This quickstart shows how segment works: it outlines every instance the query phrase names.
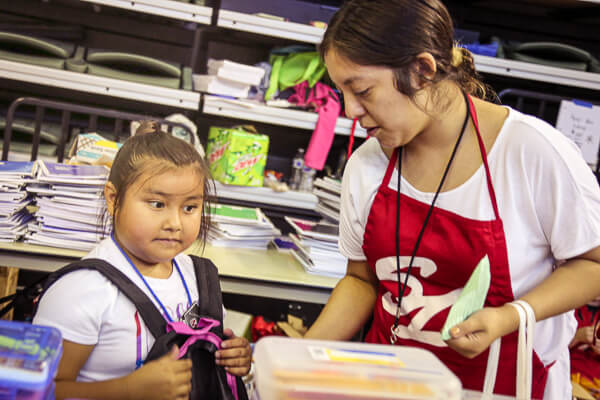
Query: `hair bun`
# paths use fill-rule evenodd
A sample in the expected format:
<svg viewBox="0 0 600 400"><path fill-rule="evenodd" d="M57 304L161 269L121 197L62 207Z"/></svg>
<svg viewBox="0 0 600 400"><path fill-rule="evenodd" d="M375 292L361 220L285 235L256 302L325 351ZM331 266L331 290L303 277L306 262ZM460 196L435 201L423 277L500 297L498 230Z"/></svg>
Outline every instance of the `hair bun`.
<svg viewBox="0 0 600 400"><path fill-rule="evenodd" d="M148 134L153 133L158 133L160 132L160 128L158 122L153 120L146 120L144 121L140 121L140 125L139 126L136 130L135 132L135 136L139 136Z"/></svg>

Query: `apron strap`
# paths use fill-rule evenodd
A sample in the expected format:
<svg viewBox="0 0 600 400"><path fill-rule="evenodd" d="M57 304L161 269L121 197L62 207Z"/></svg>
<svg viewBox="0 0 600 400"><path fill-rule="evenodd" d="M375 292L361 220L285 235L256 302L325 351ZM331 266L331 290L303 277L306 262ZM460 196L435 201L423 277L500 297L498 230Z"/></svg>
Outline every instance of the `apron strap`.
<svg viewBox="0 0 600 400"><path fill-rule="evenodd" d="M496 198L495 191L492 184L492 181L488 163L486 150L484 145L480 131L475 107L470 96L467 95L471 117L475 128L485 170L487 179L487 183L490 196L496 219L500 219L499 214Z"/></svg>
<svg viewBox="0 0 600 400"><path fill-rule="evenodd" d="M535 330L535 314L531 306L526 302L522 300L518 300L507 304L515 308L519 315L518 347L517 352L516 395L516 400L530 400L532 388L533 339ZM501 338L497 338L491 345L489 351L488 363L485 377L482 400L489 400L493 399L493 391L497 373L500 349Z"/></svg>

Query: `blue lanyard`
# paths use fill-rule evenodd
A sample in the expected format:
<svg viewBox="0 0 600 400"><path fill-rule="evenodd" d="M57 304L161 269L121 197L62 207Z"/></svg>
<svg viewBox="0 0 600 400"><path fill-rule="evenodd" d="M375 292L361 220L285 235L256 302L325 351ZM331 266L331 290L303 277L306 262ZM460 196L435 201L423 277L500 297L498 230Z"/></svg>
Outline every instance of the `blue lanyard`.
<svg viewBox="0 0 600 400"><path fill-rule="evenodd" d="M169 322L173 322L172 318L167 311L165 307L143 276L138 269L131 260L130 258L119 245L116 241L113 234L110 236L117 247L144 283L156 301L162 309ZM175 259L173 259L172 262L178 273L180 277L187 294L188 302L188 306L189 308L192 304L191 296L189 290L182 273Z"/></svg>

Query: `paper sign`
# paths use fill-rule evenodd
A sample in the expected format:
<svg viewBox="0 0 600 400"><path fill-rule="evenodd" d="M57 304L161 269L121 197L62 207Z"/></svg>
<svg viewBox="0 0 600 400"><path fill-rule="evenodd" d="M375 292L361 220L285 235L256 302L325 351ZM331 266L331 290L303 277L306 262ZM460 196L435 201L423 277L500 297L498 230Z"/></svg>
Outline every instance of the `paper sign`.
<svg viewBox="0 0 600 400"><path fill-rule="evenodd" d="M562 100L556 123L556 128L576 143L580 148L586 163L594 165L597 161L600 144L600 107L589 104L584 105L571 101Z"/></svg>

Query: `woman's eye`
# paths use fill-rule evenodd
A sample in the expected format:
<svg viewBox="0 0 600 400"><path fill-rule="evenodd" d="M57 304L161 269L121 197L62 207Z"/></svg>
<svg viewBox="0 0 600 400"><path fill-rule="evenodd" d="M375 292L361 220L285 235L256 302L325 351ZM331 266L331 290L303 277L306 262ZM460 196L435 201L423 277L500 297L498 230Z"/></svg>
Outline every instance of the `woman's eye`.
<svg viewBox="0 0 600 400"><path fill-rule="evenodd" d="M149 201L148 203L152 208L156 208L161 209L159 208L164 208L164 203L160 201Z"/></svg>
<svg viewBox="0 0 600 400"><path fill-rule="evenodd" d="M355 94L356 96L363 97L367 95L369 93L370 89L371 88L367 88L367 89L360 91Z"/></svg>

